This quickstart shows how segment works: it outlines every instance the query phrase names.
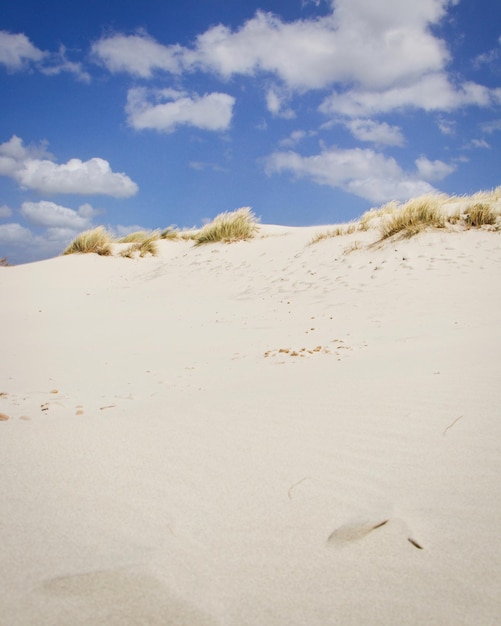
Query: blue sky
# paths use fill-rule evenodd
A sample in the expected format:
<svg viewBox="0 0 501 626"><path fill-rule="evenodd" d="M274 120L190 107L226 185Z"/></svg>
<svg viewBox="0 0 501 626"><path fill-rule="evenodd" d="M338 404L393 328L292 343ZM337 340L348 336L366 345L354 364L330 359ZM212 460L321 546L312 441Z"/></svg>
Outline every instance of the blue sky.
<svg viewBox="0 0 501 626"><path fill-rule="evenodd" d="M226 0L141 0L88 0L83 4L60 0L20 0L2 5L0 24L0 254L16 264L57 255L77 233L102 223L118 235L140 228L200 226L218 213L250 205L263 222L288 225L330 224L354 219L366 210L390 200L402 200L435 190L453 194L467 194L501 185L501 5L498 0Z"/></svg>

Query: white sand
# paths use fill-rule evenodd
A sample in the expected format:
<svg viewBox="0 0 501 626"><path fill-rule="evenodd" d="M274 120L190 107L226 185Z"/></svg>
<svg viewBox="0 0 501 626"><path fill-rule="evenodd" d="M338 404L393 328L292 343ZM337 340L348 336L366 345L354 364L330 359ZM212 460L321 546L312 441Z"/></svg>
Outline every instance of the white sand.
<svg viewBox="0 0 501 626"><path fill-rule="evenodd" d="M0 421L0 622L1 626L65 625L386 626L407 624L488 626L501 622L501 367L501 235L484 231L425 233L411 240L343 253L355 240L363 242L374 236L362 233L305 246L319 229L263 227L270 236L244 243L193 248L190 242L161 242L160 257L135 260L78 255L0 270L1 317L0 412L11 419Z"/></svg>

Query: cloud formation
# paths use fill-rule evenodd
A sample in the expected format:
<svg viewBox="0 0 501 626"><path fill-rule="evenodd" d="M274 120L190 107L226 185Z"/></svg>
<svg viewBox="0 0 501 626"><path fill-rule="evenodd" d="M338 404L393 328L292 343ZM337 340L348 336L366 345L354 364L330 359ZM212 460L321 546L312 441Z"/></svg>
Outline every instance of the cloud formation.
<svg viewBox="0 0 501 626"><path fill-rule="evenodd" d="M341 149L333 147L312 156L302 156L295 151L276 152L269 156L266 162L266 170L268 174L288 172L299 178L307 178L316 183L338 188L376 203L382 203L392 199L403 200L434 191L432 186L416 173L405 172L394 159L369 149Z"/></svg>
<svg viewBox="0 0 501 626"><path fill-rule="evenodd" d="M4 204L0 206L0 218L6 218L11 216L12 214L12 209L8 206Z"/></svg>
<svg viewBox="0 0 501 626"><path fill-rule="evenodd" d="M90 219L85 214L85 208L82 212L67 208L49 201L41 201L37 202L24 202L21 207L21 214L26 221L36 226L65 228L74 231L84 230L90 226Z"/></svg>
<svg viewBox="0 0 501 626"><path fill-rule="evenodd" d="M87 203L82 205L76 210L62 206L50 201L43 200L36 202L23 202L19 213L28 226L15 222L0 225L0 244L2 251L2 256L7 256L9 262L17 263L51 257L59 255L75 237L78 233L93 227L93 222L92 218L100 212Z"/></svg>
<svg viewBox="0 0 501 626"><path fill-rule="evenodd" d="M44 149L25 147L22 140L14 135L10 140L0 145L0 174L14 178L23 189L30 189L43 193L57 194L58 193L88 195L100 194L123 198L133 196L138 190L138 186L125 173L116 173L112 171L109 164L106 160L96 157L84 162L77 158L70 159L67 163L57 165L50 159ZM42 151L46 158L39 158Z"/></svg>
<svg viewBox="0 0 501 626"><path fill-rule="evenodd" d="M431 33L429 25L438 24L451 0L423 0L419 2L395 0L334 0L332 13L325 17L286 22L273 14L261 11L235 31L221 24L214 26L198 36L192 48L177 45L163 46L144 33L129 36L120 34L102 38L92 46L93 55L112 72L122 71L145 78L151 77L155 69L174 73L198 70L214 73L225 78L237 75L254 75L259 72L273 74L291 89L300 91L325 88L335 83L348 81L366 88L381 89L443 69L450 56L443 41Z"/></svg>
<svg viewBox="0 0 501 626"><path fill-rule="evenodd" d="M501 100L501 89L490 89L472 82L467 82L457 87L452 84L444 73L433 73L422 77L413 82L407 82L381 91L356 88L342 93L336 91L324 100L320 107L320 111L326 114L338 114L350 117L364 117L408 109L422 109L426 111L451 111L460 107L469 105L488 106Z"/></svg>
<svg viewBox="0 0 501 626"><path fill-rule="evenodd" d="M360 141L374 143L380 145L399 146L403 146L405 142L401 129L395 126L392 126L385 122L378 122L368 119L355 119L347 121L346 125L354 137Z"/></svg>
<svg viewBox="0 0 501 626"><path fill-rule="evenodd" d="M90 74L84 70L81 62L70 61L67 57L67 49L61 44L57 53L52 53L38 49L24 33L11 33L7 31L0 31L0 63L11 73L23 71L34 67L44 74L50 76L66 73L72 74L80 81L89 83L91 79Z"/></svg>
<svg viewBox="0 0 501 626"><path fill-rule="evenodd" d="M182 47L178 45L166 46L160 44L145 33L130 35L117 34L103 38L93 44L91 48L92 56L106 67L111 73L124 72L143 78L151 78L155 71L159 70L174 73L179 73L181 69L181 59Z"/></svg>
<svg viewBox="0 0 501 626"><path fill-rule="evenodd" d="M33 240L33 235L30 230L16 223L10 223L6 224L0 224L0 244L4 245L13 244L28 244Z"/></svg>
<svg viewBox="0 0 501 626"><path fill-rule="evenodd" d="M448 164L440 160L436 160L432 161L421 155L415 162L418 175L428 181L437 181L441 180L456 170L456 166Z"/></svg>
<svg viewBox="0 0 501 626"><path fill-rule="evenodd" d="M126 110L129 124L137 130L150 129L166 132L171 132L180 126L191 126L210 131L226 131L230 126L235 98L225 93L210 93L202 96L192 95L171 89L164 89L148 90L144 88L131 88L128 93Z"/></svg>
<svg viewBox="0 0 501 626"><path fill-rule="evenodd" d="M33 45L26 35L22 34L15 34L5 31L0 31L0 64L4 65L8 71L14 72L22 70L26 68L30 62L37 62L42 60L48 54L40 50Z"/></svg>

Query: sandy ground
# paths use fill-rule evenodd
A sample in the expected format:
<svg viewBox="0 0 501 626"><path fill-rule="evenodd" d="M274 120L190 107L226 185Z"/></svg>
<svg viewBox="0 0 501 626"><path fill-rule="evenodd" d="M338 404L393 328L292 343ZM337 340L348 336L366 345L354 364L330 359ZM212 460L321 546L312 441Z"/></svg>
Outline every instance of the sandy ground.
<svg viewBox="0 0 501 626"><path fill-rule="evenodd" d="M369 232L307 244L319 229L268 227L253 242L192 248L192 243L161 241L159 257L133 260L115 257L72 256L0 270L1 307L0 419L0 625L5 626L62 625L291 626L493 625L501 622L501 385L501 236L483 231L425 233L411 239L368 249Z"/></svg>

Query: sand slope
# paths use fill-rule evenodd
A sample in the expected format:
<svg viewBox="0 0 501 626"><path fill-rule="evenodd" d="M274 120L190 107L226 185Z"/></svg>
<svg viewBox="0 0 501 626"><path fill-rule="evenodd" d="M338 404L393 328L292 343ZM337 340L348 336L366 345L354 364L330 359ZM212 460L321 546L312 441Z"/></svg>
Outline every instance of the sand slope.
<svg viewBox="0 0 501 626"><path fill-rule="evenodd" d="M263 227L264 236L244 243L193 248L190 242L161 242L160 257L134 260L90 255L64 257L25 266L0 269L1 308L0 413L9 418L0 421L0 572L0 622L1 626L126 624L258 626L447 624L488 626L501 620L500 452L501 242L499 234L482 231L458 233L434 232L368 249L369 234L359 233L306 245L318 229Z"/></svg>

